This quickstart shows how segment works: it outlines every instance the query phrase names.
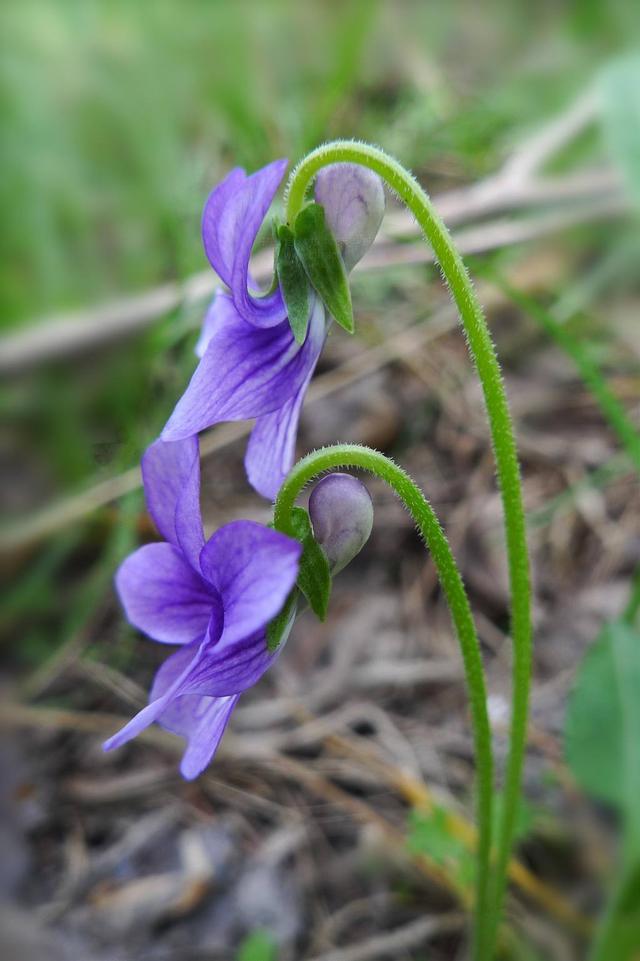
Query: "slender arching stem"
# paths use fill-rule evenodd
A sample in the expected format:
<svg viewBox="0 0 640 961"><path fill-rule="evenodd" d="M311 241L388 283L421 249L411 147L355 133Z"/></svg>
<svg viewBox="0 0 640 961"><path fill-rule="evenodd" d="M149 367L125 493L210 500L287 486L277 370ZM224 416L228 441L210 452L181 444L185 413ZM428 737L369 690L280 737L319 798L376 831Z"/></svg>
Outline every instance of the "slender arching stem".
<svg viewBox="0 0 640 961"><path fill-rule="evenodd" d="M531 667L531 591L523 500L516 446L503 380L493 344L482 310L465 267L445 226L437 214L428 196L411 174L379 148L354 141L337 141L322 146L308 154L293 171L287 189L287 219L291 224L304 203L307 190L318 171L326 165L338 162L350 162L365 166L378 173L413 213L435 255L457 306L470 351L482 385L489 420L504 514L511 595L511 630L514 654L513 661L512 706L509 755L506 767L502 814L498 835L492 899L491 926L487 943L482 945L479 957L486 958L492 954L506 883L506 875L513 839L525 752Z"/></svg>
<svg viewBox="0 0 640 961"><path fill-rule="evenodd" d="M292 535L291 511L301 490L317 476L330 469L357 467L370 472L384 480L397 494L411 515L431 554L452 616L462 653L473 725L477 778L476 809L478 832L478 857L475 937L477 947L481 943L490 912L488 907L493 795L493 761L485 682L481 652L469 603L461 576L447 539L431 506L420 489L405 471L381 453L359 445L344 444L324 448L308 455L296 464L286 479L277 497L274 510L274 525L277 530Z"/></svg>

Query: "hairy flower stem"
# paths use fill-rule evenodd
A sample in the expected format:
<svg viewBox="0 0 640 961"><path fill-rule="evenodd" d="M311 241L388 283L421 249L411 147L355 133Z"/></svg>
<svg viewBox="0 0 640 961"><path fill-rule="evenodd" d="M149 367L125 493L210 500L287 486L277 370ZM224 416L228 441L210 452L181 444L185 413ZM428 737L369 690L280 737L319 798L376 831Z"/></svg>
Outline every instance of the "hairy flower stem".
<svg viewBox="0 0 640 961"><path fill-rule="evenodd" d="M485 905L477 904L480 932L476 955L479 961L487 961L493 953L506 885L507 868L511 851L519 800L526 741L531 665L531 589L522 492L516 446L503 380L490 333L467 271L445 226L434 209L428 196L413 176L395 160L376 147L352 141L337 141L322 146L308 154L293 171L287 189L287 219L291 224L304 203L307 189L321 167L341 161L360 164L376 172L412 211L435 255L457 306L470 351L482 385L489 421L503 506L511 593L511 630L514 654L513 661L512 706L509 755L505 775L502 814L498 835L489 911L484 913Z"/></svg>
<svg viewBox="0 0 640 961"><path fill-rule="evenodd" d="M461 576L447 539L431 506L420 489L404 470L380 452L359 445L343 444L321 449L306 456L295 465L283 484L274 505L274 527L280 532L293 535L291 511L299 494L305 486L327 470L359 467L383 479L398 495L413 518L432 556L453 620L461 648L472 716L477 775L476 815L478 827L476 925L476 943L479 945L487 915L487 900L489 893L489 868L491 844L493 788L493 761L485 682L481 652L469 603Z"/></svg>

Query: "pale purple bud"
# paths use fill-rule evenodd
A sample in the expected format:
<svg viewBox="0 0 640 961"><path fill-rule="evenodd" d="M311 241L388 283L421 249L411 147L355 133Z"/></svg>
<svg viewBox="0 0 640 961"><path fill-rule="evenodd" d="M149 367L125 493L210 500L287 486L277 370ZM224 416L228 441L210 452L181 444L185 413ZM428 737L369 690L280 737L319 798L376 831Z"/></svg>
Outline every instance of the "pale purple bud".
<svg viewBox="0 0 640 961"><path fill-rule="evenodd" d="M327 555L332 573L336 573L343 569L360 551L370 536L373 524L373 505L367 489L361 481L352 475L341 473L333 473L324 477L316 486L312 492L309 500L309 513L316 539Z"/></svg>
<svg viewBox="0 0 640 961"><path fill-rule="evenodd" d="M315 185L315 200L324 207L326 221L338 243L347 271L351 270L364 255L373 242L380 226L384 212L385 202L383 186L380 177L366 167L349 163L338 163L322 168L318 173Z"/></svg>

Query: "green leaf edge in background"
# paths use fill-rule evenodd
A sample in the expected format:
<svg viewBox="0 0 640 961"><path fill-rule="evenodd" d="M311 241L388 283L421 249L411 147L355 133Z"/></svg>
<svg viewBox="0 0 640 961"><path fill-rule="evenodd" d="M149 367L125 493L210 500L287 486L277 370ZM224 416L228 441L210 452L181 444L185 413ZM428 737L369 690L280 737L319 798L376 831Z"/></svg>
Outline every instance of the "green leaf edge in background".
<svg viewBox="0 0 640 961"><path fill-rule="evenodd" d="M640 710L632 718L625 706L629 698L623 688L639 683L634 697L640 696L640 636L635 628L621 620L605 625L597 639L586 653L578 669L572 690L568 698L564 732L566 758L576 780L592 796L613 806L622 811L629 807L627 758L630 747L637 751L640 744ZM639 818L637 798L634 811L626 811L628 817Z"/></svg>

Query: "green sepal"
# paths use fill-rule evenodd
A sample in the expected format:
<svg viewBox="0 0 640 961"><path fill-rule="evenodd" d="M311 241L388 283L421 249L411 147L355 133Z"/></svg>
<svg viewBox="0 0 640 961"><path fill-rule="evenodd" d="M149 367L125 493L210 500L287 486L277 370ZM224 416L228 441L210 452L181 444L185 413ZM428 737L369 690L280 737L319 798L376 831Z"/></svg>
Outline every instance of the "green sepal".
<svg viewBox="0 0 640 961"><path fill-rule="evenodd" d="M267 646L269 653L275 653L287 637L289 630L292 625L297 605L298 595L298 590L295 586L290 593L280 613L268 624L266 632Z"/></svg>
<svg viewBox="0 0 640 961"><path fill-rule="evenodd" d="M324 209L320 204L311 203L300 211L295 221L294 230L294 243L296 252L312 285L337 323L350 333L354 332L354 321L350 290L346 270L335 238L326 224Z"/></svg>
<svg viewBox="0 0 640 961"><path fill-rule="evenodd" d="M297 585L308 601L311 608L320 620L325 620L327 613L331 589L331 577L328 559L321 547L314 538L311 522L307 511L302 508L294 507L291 514L293 536L302 543L303 549L297 581Z"/></svg>
<svg viewBox="0 0 640 961"><path fill-rule="evenodd" d="M290 325L297 343L302 344L305 340L309 319L309 283L306 272L297 255L294 244L294 234L288 226L283 224L276 227L276 248L275 257L276 271L287 312Z"/></svg>

